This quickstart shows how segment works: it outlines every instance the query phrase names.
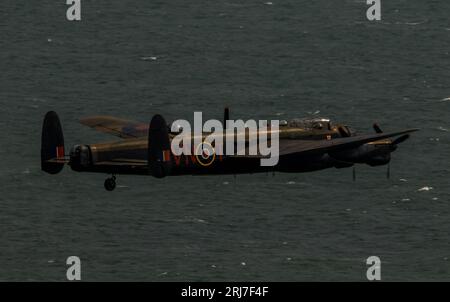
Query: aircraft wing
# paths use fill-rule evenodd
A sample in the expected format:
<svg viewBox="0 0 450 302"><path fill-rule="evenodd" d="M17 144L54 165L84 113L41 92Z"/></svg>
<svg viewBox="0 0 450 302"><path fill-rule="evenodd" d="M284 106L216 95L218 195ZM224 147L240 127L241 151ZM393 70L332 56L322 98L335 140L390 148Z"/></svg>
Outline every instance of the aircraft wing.
<svg viewBox="0 0 450 302"><path fill-rule="evenodd" d="M381 133L348 137L342 138L337 138L330 140L302 140L280 139L279 142L279 154L280 156L296 154L296 155L307 154L319 154L338 150L355 148L366 143L372 142L386 138L398 136L417 131L419 129L410 129L402 131L389 133ZM254 155L249 155L248 145L243 152L246 155L234 155L228 157L235 158L259 158L268 157L260 154Z"/></svg>
<svg viewBox="0 0 450 302"><path fill-rule="evenodd" d="M90 116L92 117L81 118L80 123L101 132L111 134L125 139L130 138L135 138L147 136L148 132L148 124L126 120L110 116Z"/></svg>
<svg viewBox="0 0 450 302"><path fill-rule="evenodd" d="M286 155L308 153L322 153L339 150L355 148L366 143L397 136L417 131L420 129L409 129L403 131L395 132L364 135L355 136L342 138L338 138L330 140L280 140L279 151L279 156Z"/></svg>

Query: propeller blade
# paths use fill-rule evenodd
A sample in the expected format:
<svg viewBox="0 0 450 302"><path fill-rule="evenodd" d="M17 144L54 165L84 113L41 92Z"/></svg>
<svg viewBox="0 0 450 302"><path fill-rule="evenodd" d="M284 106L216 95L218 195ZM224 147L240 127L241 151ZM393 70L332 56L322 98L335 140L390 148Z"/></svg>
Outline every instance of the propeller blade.
<svg viewBox="0 0 450 302"><path fill-rule="evenodd" d="M376 133L383 133L383 132L377 123L375 123L374 122L373 127Z"/></svg>
<svg viewBox="0 0 450 302"><path fill-rule="evenodd" d="M227 128L227 120L231 119L230 118L230 112L228 107L225 107L224 112L224 122L223 120L224 126L223 124L224 128Z"/></svg>
<svg viewBox="0 0 450 302"><path fill-rule="evenodd" d="M343 127L338 127L338 130L342 138L343 137L348 137L350 136L348 132L343 129Z"/></svg>
<svg viewBox="0 0 450 302"><path fill-rule="evenodd" d="M392 144L395 145L399 144L407 140L408 138L409 140L410 135L408 134L401 136L393 141Z"/></svg>

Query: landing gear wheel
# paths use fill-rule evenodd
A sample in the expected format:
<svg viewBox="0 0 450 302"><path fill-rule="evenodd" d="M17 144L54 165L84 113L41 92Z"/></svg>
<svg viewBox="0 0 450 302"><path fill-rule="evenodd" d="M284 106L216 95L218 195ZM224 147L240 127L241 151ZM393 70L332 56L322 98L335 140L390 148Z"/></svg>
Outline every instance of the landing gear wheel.
<svg viewBox="0 0 450 302"><path fill-rule="evenodd" d="M116 185L116 179L113 175L111 178L107 178L104 183L104 186L107 191L113 191L115 189Z"/></svg>

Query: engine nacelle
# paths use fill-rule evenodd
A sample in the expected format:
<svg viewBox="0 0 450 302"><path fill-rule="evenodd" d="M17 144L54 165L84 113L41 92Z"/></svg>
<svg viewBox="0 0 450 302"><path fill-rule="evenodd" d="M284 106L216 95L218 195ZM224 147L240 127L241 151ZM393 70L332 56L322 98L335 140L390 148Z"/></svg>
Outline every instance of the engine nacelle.
<svg viewBox="0 0 450 302"><path fill-rule="evenodd" d="M366 144L350 150L337 151L328 153L331 157L339 161L347 162L352 163L365 163L369 165L374 166L383 165L389 163L390 159L390 154L392 151L390 144Z"/></svg>
<svg viewBox="0 0 450 302"><path fill-rule="evenodd" d="M390 157L390 153L388 153L386 154L373 157L368 161L365 163L371 166L378 166L385 165L389 163L391 158Z"/></svg>

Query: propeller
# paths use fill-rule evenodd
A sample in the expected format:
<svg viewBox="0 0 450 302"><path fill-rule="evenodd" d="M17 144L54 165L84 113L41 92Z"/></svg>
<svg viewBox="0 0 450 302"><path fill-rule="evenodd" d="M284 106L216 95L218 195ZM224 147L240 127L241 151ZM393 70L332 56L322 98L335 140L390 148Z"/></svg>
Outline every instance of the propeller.
<svg viewBox="0 0 450 302"><path fill-rule="evenodd" d="M397 149L397 145L407 140L410 136L411 135L407 134L402 136L401 136L396 139L392 141L390 146L391 148L391 152L392 152ZM389 161L387 168L387 173L386 175L387 179L390 179L390 163Z"/></svg>
<svg viewBox="0 0 450 302"><path fill-rule="evenodd" d="M407 140L410 136L409 134L405 134L393 140L391 139L387 139L383 140L379 143L380 147L376 155L375 154L373 160L373 165L386 164L387 162L386 179L390 179L391 174L390 163L390 157L391 157L390 153L396 150L398 146L397 145ZM373 126L374 131L378 134L384 133L380 127L377 123L374 123ZM343 128L339 127L338 129L342 137L347 137L348 135ZM356 179L356 169L353 165L352 177L353 175L353 181L357 180ZM377 164L376 161L382 161ZM368 162L369 166L371 164Z"/></svg>
<svg viewBox="0 0 450 302"><path fill-rule="evenodd" d="M228 107L225 107L224 110L224 119L223 124L224 122L224 128L227 128L227 120L231 119L230 118L230 112Z"/></svg>
<svg viewBox="0 0 450 302"><path fill-rule="evenodd" d="M394 141L391 140L390 147L391 150L389 151L391 152L395 151L397 147L397 144L402 142L409 138L409 135L405 135L403 136L398 138ZM374 122L373 127L376 133L381 134L379 133L383 133L382 129L380 127L376 122L375 124ZM389 180L390 176L390 162L388 163L387 172L387 177Z"/></svg>
<svg viewBox="0 0 450 302"><path fill-rule="evenodd" d="M408 134L401 136L393 141L392 144L395 145L399 144L407 140L408 138L409 140L410 135Z"/></svg>
<svg viewBox="0 0 450 302"><path fill-rule="evenodd" d="M375 123L374 122L373 127L376 133L383 133L382 129L381 129L377 123Z"/></svg>
<svg viewBox="0 0 450 302"><path fill-rule="evenodd" d="M348 137L351 135L341 126L339 126L338 128L339 134L340 132L341 137Z"/></svg>

